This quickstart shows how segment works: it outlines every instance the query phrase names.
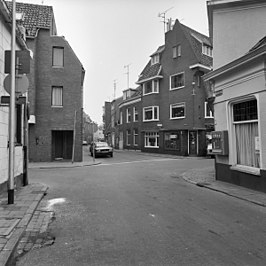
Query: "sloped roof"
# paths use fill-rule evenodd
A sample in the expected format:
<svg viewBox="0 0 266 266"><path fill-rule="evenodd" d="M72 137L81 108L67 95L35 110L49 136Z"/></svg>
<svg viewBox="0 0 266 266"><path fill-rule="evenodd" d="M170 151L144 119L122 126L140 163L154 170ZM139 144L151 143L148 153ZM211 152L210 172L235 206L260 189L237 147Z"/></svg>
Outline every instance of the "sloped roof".
<svg viewBox="0 0 266 266"><path fill-rule="evenodd" d="M36 37L37 31L41 28L46 29L50 29L52 26L53 14L53 10L52 6L38 5L34 4L22 3L16 3L16 12L25 14L23 19L20 23L25 27L26 31L26 36L29 37ZM6 3L8 8L11 12L12 14L12 2L8 1Z"/></svg>
<svg viewBox="0 0 266 266"><path fill-rule="evenodd" d="M151 60L149 60L149 61L142 72L141 73L139 78L137 82L138 83L140 83L145 80L150 79L159 75L160 75L161 69L161 63L151 64ZM154 54L159 54L163 52L165 47L164 45L160 46L159 46L157 50L150 56L156 55Z"/></svg>
<svg viewBox="0 0 266 266"><path fill-rule="evenodd" d="M210 57L202 53L202 43L212 47L212 45L209 37L206 36L184 25L180 23L181 28L182 28L184 33L186 37L190 43L196 57L197 57L198 61L198 63L205 65L209 67L212 67L213 60L212 57Z"/></svg>
<svg viewBox="0 0 266 266"><path fill-rule="evenodd" d="M250 49L249 52L251 52L265 45L266 45L266 36L263 37L263 38Z"/></svg>

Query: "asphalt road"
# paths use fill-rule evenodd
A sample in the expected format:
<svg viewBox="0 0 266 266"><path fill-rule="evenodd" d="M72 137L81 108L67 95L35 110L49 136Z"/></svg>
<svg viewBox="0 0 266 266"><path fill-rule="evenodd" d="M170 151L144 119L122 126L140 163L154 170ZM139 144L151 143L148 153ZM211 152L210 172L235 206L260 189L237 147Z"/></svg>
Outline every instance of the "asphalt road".
<svg viewBox="0 0 266 266"><path fill-rule="evenodd" d="M21 258L17 265L72 265L172 265L266 265L266 231L265 223L266 213L265 208L190 184L179 177L185 171L192 168L208 167L214 160L198 159L174 159L140 155L133 152L116 152L113 158L103 158L99 159L102 163L96 166L68 169L30 169L30 181L46 183L50 187L46 199L64 198L65 202L53 205L56 216L56 220L50 227L51 234L55 235L56 239L54 245L31 251Z"/></svg>

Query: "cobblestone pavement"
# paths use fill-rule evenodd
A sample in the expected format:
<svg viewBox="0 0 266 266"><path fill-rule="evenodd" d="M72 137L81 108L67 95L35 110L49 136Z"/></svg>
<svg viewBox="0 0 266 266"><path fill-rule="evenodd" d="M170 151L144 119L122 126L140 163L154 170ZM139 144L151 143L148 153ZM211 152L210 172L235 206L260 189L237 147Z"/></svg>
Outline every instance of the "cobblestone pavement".
<svg viewBox="0 0 266 266"><path fill-rule="evenodd" d="M32 217L35 216L35 212L40 202L46 193L48 188L46 185L40 184L30 184L15 191L14 204L8 204L7 199L7 193L2 193L0 199L0 265L10 265L13 254L17 246L27 227L31 222Z"/></svg>
<svg viewBox="0 0 266 266"><path fill-rule="evenodd" d="M28 252L32 249L40 248L44 246L51 245L54 243L55 238L47 231L50 224L55 218L55 215L53 211L46 210L45 208L47 205L47 201L44 199L36 210L21 239L14 254L14 260L17 260L21 256Z"/></svg>

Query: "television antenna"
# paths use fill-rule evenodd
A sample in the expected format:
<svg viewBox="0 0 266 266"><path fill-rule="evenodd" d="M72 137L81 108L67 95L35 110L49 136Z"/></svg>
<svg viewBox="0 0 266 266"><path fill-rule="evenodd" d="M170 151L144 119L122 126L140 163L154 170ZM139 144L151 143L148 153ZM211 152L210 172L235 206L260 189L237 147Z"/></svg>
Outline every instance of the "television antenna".
<svg viewBox="0 0 266 266"><path fill-rule="evenodd" d="M167 24L166 19L166 13L170 10L174 8L175 7L170 7L172 8L168 8L168 9L164 11L159 13L158 16L159 17L163 19L163 21L160 21L164 23L164 34L166 31L166 22Z"/></svg>
<svg viewBox="0 0 266 266"><path fill-rule="evenodd" d="M127 75L127 87L129 90L129 67L131 64L132 63L129 64L124 66L125 69L126 67L127 71L125 74Z"/></svg>

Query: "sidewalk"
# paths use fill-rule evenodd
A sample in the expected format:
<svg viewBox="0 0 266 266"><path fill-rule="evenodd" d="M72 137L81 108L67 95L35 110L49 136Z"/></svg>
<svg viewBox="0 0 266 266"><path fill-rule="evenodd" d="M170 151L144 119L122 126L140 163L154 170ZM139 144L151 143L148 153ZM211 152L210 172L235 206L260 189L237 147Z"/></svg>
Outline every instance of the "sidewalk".
<svg viewBox="0 0 266 266"><path fill-rule="evenodd" d="M10 261L15 250L27 227L31 220L34 213L40 202L46 193L48 188L46 185L40 184L32 184L21 188L15 192L14 204L8 204L7 199L7 192L0 196L0 265L9 265ZM42 221L39 221L36 226L42 227Z"/></svg>
<svg viewBox="0 0 266 266"><path fill-rule="evenodd" d="M208 168L198 169L192 169L182 174L182 178L187 181L201 187L222 193L227 195L233 197L253 203L261 206L266 207L266 193L261 192L253 190L232 184L216 180L215 179L215 172L213 167Z"/></svg>

